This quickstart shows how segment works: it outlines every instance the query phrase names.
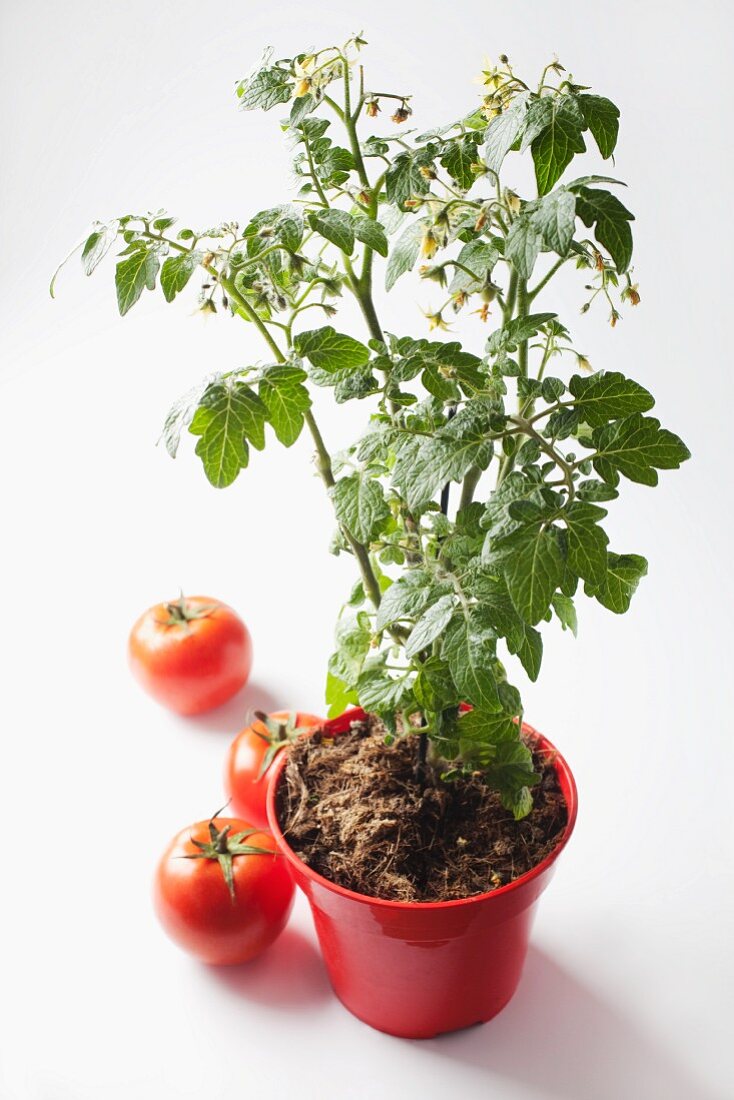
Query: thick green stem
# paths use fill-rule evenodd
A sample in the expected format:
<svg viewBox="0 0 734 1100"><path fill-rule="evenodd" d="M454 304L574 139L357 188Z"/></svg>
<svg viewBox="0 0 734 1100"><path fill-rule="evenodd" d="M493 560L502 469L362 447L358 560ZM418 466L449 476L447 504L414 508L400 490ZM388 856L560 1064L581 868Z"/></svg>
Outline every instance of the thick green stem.
<svg viewBox="0 0 734 1100"><path fill-rule="evenodd" d="M459 510L469 506L473 499L474 493L481 476L482 471L474 465L467 473L464 478L459 506Z"/></svg>

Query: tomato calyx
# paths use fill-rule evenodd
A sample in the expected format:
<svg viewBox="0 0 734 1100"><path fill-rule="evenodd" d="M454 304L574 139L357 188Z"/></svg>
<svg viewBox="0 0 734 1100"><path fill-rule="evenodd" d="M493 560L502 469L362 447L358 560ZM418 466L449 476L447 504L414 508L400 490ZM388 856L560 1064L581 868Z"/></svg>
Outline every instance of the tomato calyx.
<svg viewBox="0 0 734 1100"><path fill-rule="evenodd" d="M293 712L289 713L288 718L285 722L274 718L257 709L254 713L259 723L265 726L266 732L261 732L254 723L251 730L262 740L268 744L268 748L263 757L257 777L256 782L261 781L278 753L303 733L307 731L308 727L298 727L297 722L297 714Z"/></svg>
<svg viewBox="0 0 734 1100"><path fill-rule="evenodd" d="M263 855L278 856L278 851L245 843L248 837L262 832L262 829L252 828L232 834L230 824L219 830L215 823L217 817L223 811L219 810L210 820L208 824L210 838L209 842L202 842L190 837L191 843L200 850L195 853L188 853L180 858L217 860L222 871L233 905L236 901L233 871L233 861L237 856L252 855Z"/></svg>
<svg viewBox="0 0 734 1100"><path fill-rule="evenodd" d="M164 606L169 617L160 625L171 626L182 626L187 629L189 622L199 619L208 617L220 607L216 603L199 606L195 606L186 600L182 591L177 600L167 602Z"/></svg>

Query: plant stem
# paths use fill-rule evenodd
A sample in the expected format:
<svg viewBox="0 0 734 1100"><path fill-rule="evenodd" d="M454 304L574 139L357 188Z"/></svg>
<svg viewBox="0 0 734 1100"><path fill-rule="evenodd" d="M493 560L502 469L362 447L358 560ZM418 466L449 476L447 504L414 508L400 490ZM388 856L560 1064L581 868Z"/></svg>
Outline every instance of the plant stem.
<svg viewBox="0 0 734 1100"><path fill-rule="evenodd" d="M528 292L527 299L530 304L547 284L569 257L562 257L555 263L551 267L532 290Z"/></svg>
<svg viewBox="0 0 734 1100"><path fill-rule="evenodd" d="M473 466L466 474L463 483L459 506L459 511L471 504L475 490L480 479L482 471L477 466Z"/></svg>

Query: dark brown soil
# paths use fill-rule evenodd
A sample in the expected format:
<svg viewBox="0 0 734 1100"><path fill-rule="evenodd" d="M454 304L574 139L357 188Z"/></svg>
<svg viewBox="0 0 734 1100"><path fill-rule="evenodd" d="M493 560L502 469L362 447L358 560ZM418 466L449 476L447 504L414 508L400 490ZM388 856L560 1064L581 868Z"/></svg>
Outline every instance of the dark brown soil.
<svg viewBox="0 0 734 1100"><path fill-rule="evenodd" d="M566 805L548 754L534 753L536 770L543 776L533 789L534 809L519 823L502 807L498 795L487 788L479 775L443 782L437 774L425 785L415 779L418 736L399 737L389 749L384 742L384 729L375 721L354 724L351 730L332 740L318 732L293 744L278 794L279 821L290 846L309 867L340 886L381 899L418 902L458 899L490 891L515 879L543 860L557 844L567 819Z"/></svg>

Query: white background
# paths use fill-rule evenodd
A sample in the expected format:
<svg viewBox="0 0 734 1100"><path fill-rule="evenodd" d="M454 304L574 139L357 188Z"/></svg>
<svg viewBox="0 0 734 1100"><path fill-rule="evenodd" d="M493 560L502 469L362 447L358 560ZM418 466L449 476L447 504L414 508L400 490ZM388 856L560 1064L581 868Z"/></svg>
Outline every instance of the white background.
<svg viewBox="0 0 734 1100"><path fill-rule="evenodd" d="M0 93L2 108L2 372L0 441L2 745L2 935L0 1093L2 1100L165 1100L169 1098L431 1098L445 1097L711 1100L732 1095L731 992L731 586L730 398L732 17L724 2L396 2L328 5L74 0L6 2L1 6ZM319 709L334 616L352 580L351 564L326 553L332 520L303 439L289 452L273 446L225 493L209 488L187 443L175 464L154 444L169 402L207 371L252 362L263 355L254 333L234 320L192 317L193 295L171 307L148 293L124 322L117 317L110 265L86 282L75 260L61 278L55 303L47 297L48 275L92 218L163 206L195 226L247 215L287 196L288 160L274 113L242 115L232 91L267 42L282 56L344 38L364 24L371 85L412 92L420 128L450 119L474 105L482 53L508 52L520 71L535 73L555 50L574 75L621 105L623 126L615 171L630 183L642 304L612 333L601 311L578 317L581 289L573 272L554 301L596 368L621 368L654 390L663 422L684 436L695 457L654 491L627 483L610 519L615 550L645 553L652 565L625 620L590 604L580 607L580 640L549 628L542 680L526 690L528 718L564 749L582 792L578 829L543 900L524 979L512 1004L489 1026L420 1044L384 1037L349 1017L329 992L304 903L272 952L247 968L216 972L193 963L166 940L150 912L149 883L157 855L174 831L218 807L223 750L253 704ZM257 652L252 684L234 704L201 719L183 721L154 706L130 681L123 657L127 632L138 612L182 587L231 601L251 625ZM419 304L437 304L429 288L405 281L382 312L386 328L423 333ZM325 432L333 448L352 437L367 408L332 408L318 399ZM460 330L477 349L485 333L475 318Z"/></svg>

